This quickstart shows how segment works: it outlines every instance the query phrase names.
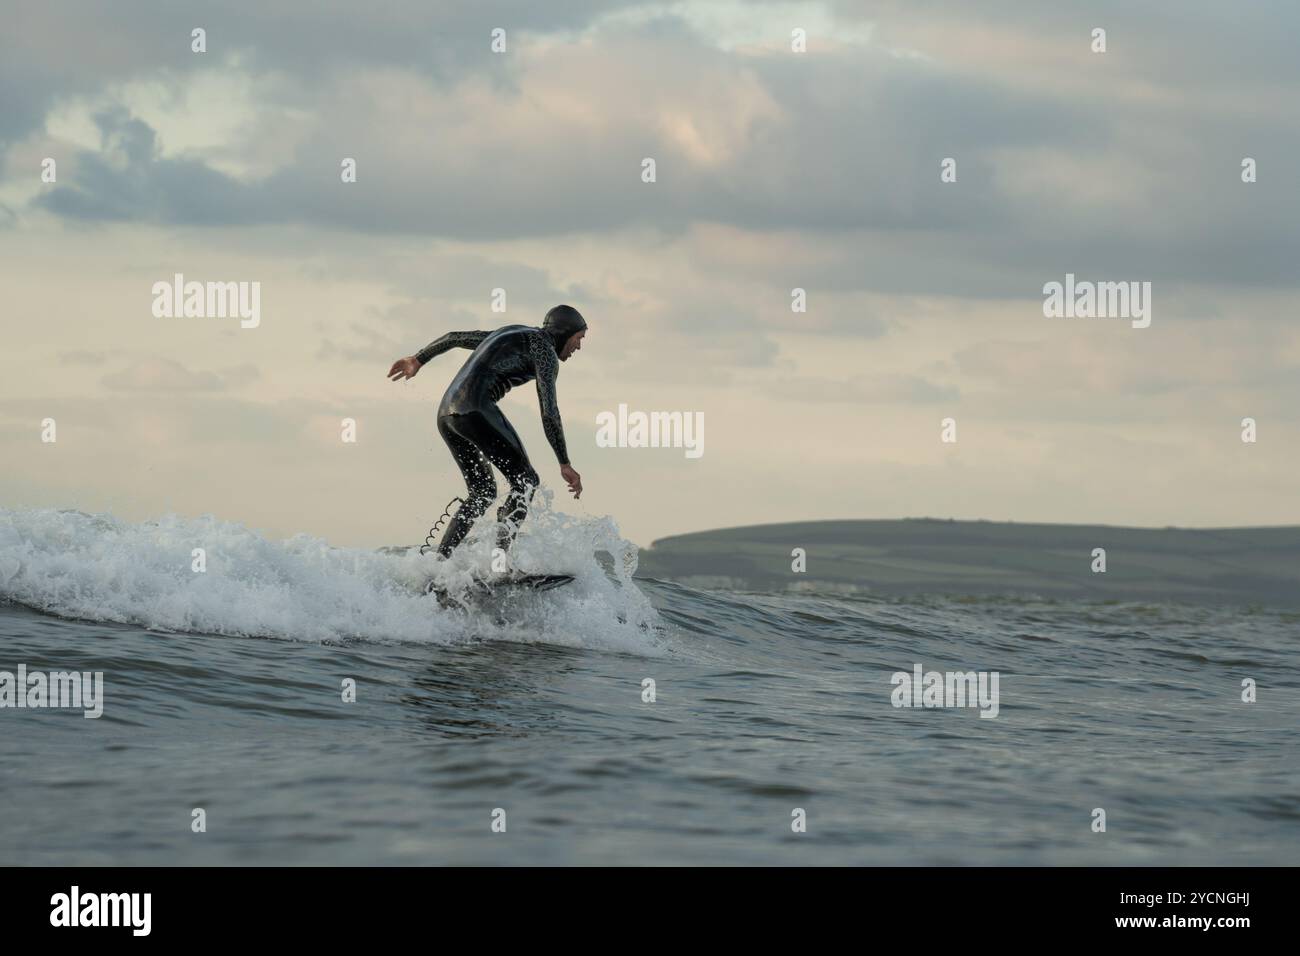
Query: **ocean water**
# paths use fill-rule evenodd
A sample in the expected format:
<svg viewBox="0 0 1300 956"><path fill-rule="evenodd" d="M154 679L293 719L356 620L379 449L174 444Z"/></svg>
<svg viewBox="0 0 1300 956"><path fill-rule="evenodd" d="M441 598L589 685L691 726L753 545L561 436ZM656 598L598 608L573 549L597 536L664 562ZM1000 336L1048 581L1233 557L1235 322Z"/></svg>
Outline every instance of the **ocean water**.
<svg viewBox="0 0 1300 956"><path fill-rule="evenodd" d="M170 517L140 525L73 512L0 510L0 671L103 671L103 714L94 720L73 709L0 708L0 864L995 864L1292 864L1300 844L1298 615L1262 609L933 597L903 601L803 588L762 593L696 589L634 576L636 551L609 521L567 519L542 509L516 548L520 568L577 572L573 586L543 594L523 593L468 609L442 607L419 591L431 564L414 552L335 548L310 536L274 541L231 522ZM979 707L895 708L892 674L922 670L998 672L998 716L981 718ZM490 526L439 577L452 586L485 569ZM1242 703L1242 680L1257 681L1258 701ZM194 809L206 812L206 832L192 832ZM1105 810L1106 832L1093 832L1094 808ZM194 548L204 548L206 571L193 571ZM341 699L346 679L356 681L356 702Z"/></svg>

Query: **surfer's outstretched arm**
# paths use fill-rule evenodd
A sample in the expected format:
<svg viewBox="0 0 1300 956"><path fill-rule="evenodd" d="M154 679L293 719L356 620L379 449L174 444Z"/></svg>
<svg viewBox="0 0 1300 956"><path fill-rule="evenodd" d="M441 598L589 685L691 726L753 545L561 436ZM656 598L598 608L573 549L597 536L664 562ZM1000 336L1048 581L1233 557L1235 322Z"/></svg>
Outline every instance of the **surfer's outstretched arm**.
<svg viewBox="0 0 1300 956"><path fill-rule="evenodd" d="M445 334L432 342L414 354L422 366L433 358L453 348L475 349L491 333L477 330L473 331L450 332Z"/></svg>
<svg viewBox="0 0 1300 956"><path fill-rule="evenodd" d="M561 466L561 473L576 499L580 495L582 489L580 475L572 468L568 456L556 394L556 383L559 367L558 357L552 345L543 338L537 337L530 344L535 371L535 378L544 432Z"/></svg>
<svg viewBox="0 0 1300 956"><path fill-rule="evenodd" d="M398 381L414 377L422 366L433 358L453 348L475 349L491 333L484 331L448 332L435 340L413 355L399 359L392 366L388 374L389 380Z"/></svg>

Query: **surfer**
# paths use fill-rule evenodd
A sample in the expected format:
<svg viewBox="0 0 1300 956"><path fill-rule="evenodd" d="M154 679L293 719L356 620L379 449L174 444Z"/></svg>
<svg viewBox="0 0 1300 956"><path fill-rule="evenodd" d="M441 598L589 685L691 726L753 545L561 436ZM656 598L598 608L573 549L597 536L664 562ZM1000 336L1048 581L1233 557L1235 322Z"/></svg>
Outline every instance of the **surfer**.
<svg viewBox="0 0 1300 956"><path fill-rule="evenodd" d="M396 360L387 376L394 382L415 377L421 367L431 359L453 348L466 348L473 352L449 385L438 408L438 428L466 482L468 495L449 523L437 549L442 558L448 557L495 499L497 492L490 465L496 465L509 483L510 491L496 515L502 526L497 545L507 550L526 513L531 496L540 481L516 432L497 404L511 388L535 379L544 432L559 461L561 474L576 500L582 492L581 477L571 465L566 448L556 396L556 380L560 364L580 349L588 326L577 309L561 304L548 311L540 328L513 324L493 331L448 332L413 355Z"/></svg>

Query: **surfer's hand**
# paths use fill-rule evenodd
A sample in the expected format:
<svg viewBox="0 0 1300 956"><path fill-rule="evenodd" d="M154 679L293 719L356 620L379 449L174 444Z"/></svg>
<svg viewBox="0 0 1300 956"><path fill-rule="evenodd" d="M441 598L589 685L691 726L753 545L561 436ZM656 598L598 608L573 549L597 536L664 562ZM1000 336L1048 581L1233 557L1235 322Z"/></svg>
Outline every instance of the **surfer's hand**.
<svg viewBox="0 0 1300 956"><path fill-rule="evenodd" d="M582 488L581 477L571 465L561 465L560 471L562 476L568 485L569 490L573 493L575 500L581 496Z"/></svg>
<svg viewBox="0 0 1300 956"><path fill-rule="evenodd" d="M392 366L388 374L389 379L395 382L415 377L421 367L419 360L414 356L407 356L396 361Z"/></svg>

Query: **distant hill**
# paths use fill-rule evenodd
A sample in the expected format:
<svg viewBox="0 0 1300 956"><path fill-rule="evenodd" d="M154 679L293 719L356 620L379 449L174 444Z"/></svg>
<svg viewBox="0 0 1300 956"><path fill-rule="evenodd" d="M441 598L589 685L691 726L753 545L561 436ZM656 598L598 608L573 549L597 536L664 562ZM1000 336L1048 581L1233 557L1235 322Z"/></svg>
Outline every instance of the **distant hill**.
<svg viewBox="0 0 1300 956"><path fill-rule="evenodd" d="M1146 529L1092 525L1063 525L927 519L798 522L717 530L662 538L641 552L638 574L703 587L778 590L807 587L888 595L1013 595L1094 600L1159 601L1300 607L1300 527L1213 529ZM792 548L806 549L807 573L791 571ZM1105 548L1107 573L1092 573L1094 548Z"/></svg>

